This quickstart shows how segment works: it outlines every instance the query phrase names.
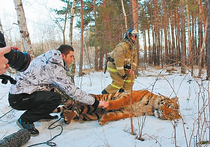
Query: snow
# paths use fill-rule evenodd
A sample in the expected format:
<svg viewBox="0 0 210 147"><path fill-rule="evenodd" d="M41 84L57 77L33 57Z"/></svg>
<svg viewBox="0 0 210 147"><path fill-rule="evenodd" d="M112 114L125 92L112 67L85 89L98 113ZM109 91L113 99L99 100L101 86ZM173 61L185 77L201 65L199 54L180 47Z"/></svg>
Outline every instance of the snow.
<svg viewBox="0 0 210 147"><path fill-rule="evenodd" d="M196 146L197 141L204 141L209 140L209 127L208 123L209 119L208 100L209 82L201 79L192 77L190 73L186 74L180 74L180 68L175 68L178 70L169 74L166 69L157 69L148 67L148 69L139 71L139 76L135 79L135 83L133 87L134 90L146 89L156 94L159 94L170 97L178 96L179 100L180 110L183 120L174 121L162 120L154 116L138 117L133 118L134 131L136 135L131 135L131 121L129 118L122 120L107 123L103 126L99 126L98 121L91 121L85 122L77 121L73 121L69 124L65 124L62 118L52 126L59 125L63 126L63 132L61 132L61 127L57 127L53 129L47 129L56 120L45 122L35 122L35 126L39 130L40 134L36 137L32 137L23 147L24 147L38 143L44 143L60 133L62 134L51 140L59 147L69 146L74 147L160 147L173 147L176 145L180 147L191 146ZM0 84L0 129L0 135L1 139L6 136L11 134L21 129L16 125L16 121L24 111L10 110L13 109L9 106L7 98L10 84L4 85L5 84ZM75 76L75 82L78 87L89 93L100 94L101 92L111 81L108 71L105 75L103 72L92 72L81 77ZM143 142L135 138L140 135L140 125L144 123L142 134ZM197 119L200 114L200 128ZM45 144L41 144L40 147L48 146ZM4 116L3 115L8 112L10 112Z"/></svg>

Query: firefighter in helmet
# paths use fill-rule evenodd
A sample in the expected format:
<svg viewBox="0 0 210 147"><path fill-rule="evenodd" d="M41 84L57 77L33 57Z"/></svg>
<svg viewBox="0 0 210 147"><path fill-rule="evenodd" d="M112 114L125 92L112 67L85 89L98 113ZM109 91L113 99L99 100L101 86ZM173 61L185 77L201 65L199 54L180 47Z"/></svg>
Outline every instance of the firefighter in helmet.
<svg viewBox="0 0 210 147"><path fill-rule="evenodd" d="M137 30L131 28L125 32L124 36L123 41L119 43L116 47L110 54L110 55L107 60L107 69L109 72L112 79L112 83L107 86L102 92L102 94L114 93L118 91L121 92L127 91L129 92L130 91L132 86L133 86L135 77L134 72L137 67L137 52L134 44L137 38L137 34L138 34Z"/></svg>

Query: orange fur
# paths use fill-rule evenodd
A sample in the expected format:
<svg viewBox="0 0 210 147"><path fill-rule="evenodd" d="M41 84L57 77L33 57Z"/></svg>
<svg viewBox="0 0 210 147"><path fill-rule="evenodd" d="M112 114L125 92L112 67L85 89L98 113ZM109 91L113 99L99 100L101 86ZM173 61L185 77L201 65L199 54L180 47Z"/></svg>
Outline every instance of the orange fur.
<svg viewBox="0 0 210 147"><path fill-rule="evenodd" d="M146 90L138 90L131 93L122 92L122 93L111 94L97 95L91 94L95 99L100 100L104 100L109 101L109 105L106 109L98 108L95 110L90 106L80 103L76 102L76 108L74 107L75 105L73 105L73 109L77 111L77 116L73 119L91 120L95 120L99 119L99 124L102 125L109 121L113 121L130 117L130 115L132 116L153 115L161 119L165 119L169 120L178 119L182 117L179 115L179 111L178 98L173 98L171 99L167 97L161 95L157 95L150 92ZM132 114L130 114L130 102L132 96ZM70 122L69 120L65 120L65 121ZM67 119L66 116L65 119Z"/></svg>

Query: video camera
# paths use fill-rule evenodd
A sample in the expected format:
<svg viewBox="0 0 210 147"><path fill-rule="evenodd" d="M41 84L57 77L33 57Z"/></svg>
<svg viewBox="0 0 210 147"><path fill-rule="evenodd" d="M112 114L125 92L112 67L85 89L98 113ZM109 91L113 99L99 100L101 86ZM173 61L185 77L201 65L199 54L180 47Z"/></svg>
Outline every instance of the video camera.
<svg viewBox="0 0 210 147"><path fill-rule="evenodd" d="M28 53L19 51L18 48L11 48L11 51L8 53L4 55L6 59L7 58L9 60L8 65L9 63L10 67L14 68L16 70L21 72L26 70L30 63L31 59L30 55ZM6 45L5 41L4 36L1 32L0 30L0 48L5 47ZM0 79L4 79L5 81L5 77L8 77L4 75L0 75ZM8 80L12 81L9 79L8 79Z"/></svg>

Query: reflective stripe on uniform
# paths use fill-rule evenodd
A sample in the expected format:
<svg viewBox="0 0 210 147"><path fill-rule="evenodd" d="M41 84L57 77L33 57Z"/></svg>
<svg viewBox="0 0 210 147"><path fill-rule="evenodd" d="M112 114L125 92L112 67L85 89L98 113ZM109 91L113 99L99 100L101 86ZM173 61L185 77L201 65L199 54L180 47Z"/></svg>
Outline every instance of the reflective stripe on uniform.
<svg viewBox="0 0 210 147"><path fill-rule="evenodd" d="M123 82L130 83L131 83L131 80L126 80ZM134 79L132 82L134 83Z"/></svg>
<svg viewBox="0 0 210 147"><path fill-rule="evenodd" d="M123 67L116 67L117 70L123 70L125 68Z"/></svg>
<svg viewBox="0 0 210 147"><path fill-rule="evenodd" d="M137 64L135 63L132 64L135 66L137 66Z"/></svg>
<svg viewBox="0 0 210 147"><path fill-rule="evenodd" d="M114 69L107 67L107 70L113 72L118 72L118 70L116 69Z"/></svg>
<svg viewBox="0 0 210 147"><path fill-rule="evenodd" d="M127 58L124 60L130 62L132 60L129 58Z"/></svg>
<svg viewBox="0 0 210 147"><path fill-rule="evenodd" d="M122 88L113 84L110 85L113 87L119 89L120 89Z"/></svg>

